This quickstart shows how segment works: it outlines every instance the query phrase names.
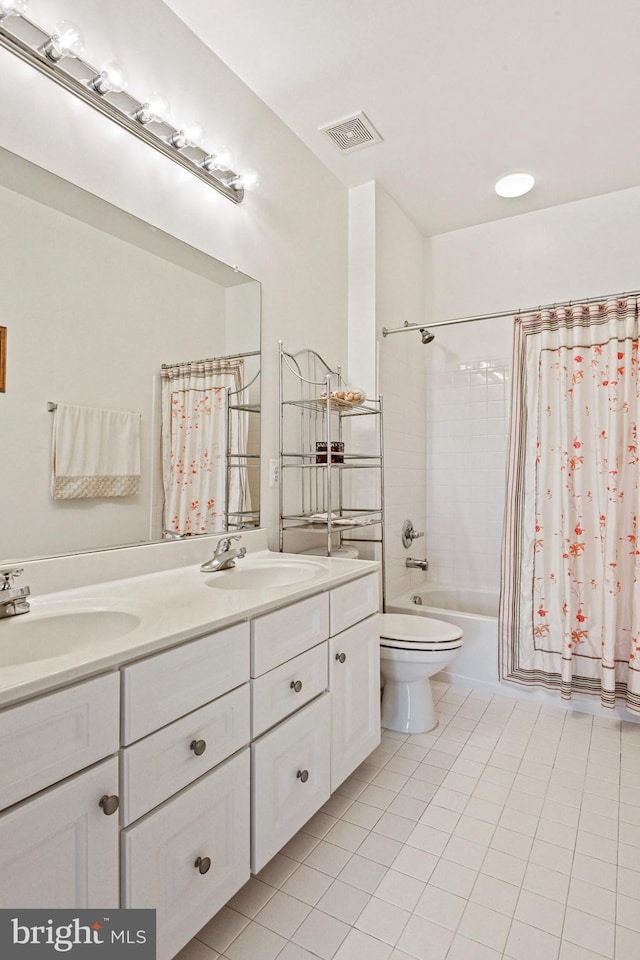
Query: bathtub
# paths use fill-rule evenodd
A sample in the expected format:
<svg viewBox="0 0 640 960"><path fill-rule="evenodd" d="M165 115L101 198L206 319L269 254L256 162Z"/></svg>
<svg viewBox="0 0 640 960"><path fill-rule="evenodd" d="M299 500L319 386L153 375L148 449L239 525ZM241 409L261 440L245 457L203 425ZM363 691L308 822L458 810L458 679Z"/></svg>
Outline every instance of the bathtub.
<svg viewBox="0 0 640 960"><path fill-rule="evenodd" d="M433 586L399 596L387 602L385 609L391 613L407 613L447 621L460 627L463 631L465 641L451 667L438 676L452 683L458 682L495 692L500 689L498 674L498 594L490 591L441 587Z"/></svg>

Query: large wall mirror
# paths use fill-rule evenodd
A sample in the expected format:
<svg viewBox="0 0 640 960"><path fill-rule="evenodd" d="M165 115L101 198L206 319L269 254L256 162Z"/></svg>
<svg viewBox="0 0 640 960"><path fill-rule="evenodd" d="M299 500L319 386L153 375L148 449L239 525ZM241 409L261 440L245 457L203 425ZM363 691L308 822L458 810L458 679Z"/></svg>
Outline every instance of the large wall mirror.
<svg viewBox="0 0 640 960"><path fill-rule="evenodd" d="M148 542L260 525L260 283L7 151L0 150L0 326L5 328L6 391L0 393L0 563ZM62 499L52 497L52 430L58 404L140 414L140 490L134 495ZM165 497L170 460L179 454L167 448L168 409L188 400L191 388L185 377L200 372L204 360L213 379L204 383L216 400L217 420L205 452L209 471L216 477L216 495L208 495L206 524L197 510L198 489L190 487L180 506L166 510ZM197 431L193 411L181 408L181 414ZM179 383L182 400L169 393ZM199 463L188 463L186 469L200 469Z"/></svg>

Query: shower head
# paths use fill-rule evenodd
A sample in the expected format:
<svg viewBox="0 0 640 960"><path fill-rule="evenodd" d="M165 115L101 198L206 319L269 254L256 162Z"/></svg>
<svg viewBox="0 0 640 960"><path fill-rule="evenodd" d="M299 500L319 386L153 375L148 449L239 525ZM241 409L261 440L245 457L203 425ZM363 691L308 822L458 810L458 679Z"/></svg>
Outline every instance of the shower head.
<svg viewBox="0 0 640 960"><path fill-rule="evenodd" d="M422 343L425 344L431 343L435 339L435 335L430 332L426 327L421 326L418 324L411 324L406 320L403 327L393 328L390 329L385 327L382 328L382 334L384 338L391 334L419 330L422 339Z"/></svg>

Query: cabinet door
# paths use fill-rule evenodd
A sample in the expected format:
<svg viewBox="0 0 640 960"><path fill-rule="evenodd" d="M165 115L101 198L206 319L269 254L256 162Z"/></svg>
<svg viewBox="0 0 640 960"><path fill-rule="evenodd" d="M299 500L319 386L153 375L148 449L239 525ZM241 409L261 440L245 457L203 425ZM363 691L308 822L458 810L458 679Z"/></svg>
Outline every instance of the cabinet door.
<svg viewBox="0 0 640 960"><path fill-rule="evenodd" d="M330 640L330 688L332 696L331 737L331 787L332 793L374 749L380 742L380 677L378 616L373 616L338 635Z"/></svg>
<svg viewBox="0 0 640 960"><path fill-rule="evenodd" d="M326 801L330 795L329 782L329 762L330 696L325 694L252 744L252 872L257 873Z"/></svg>
<svg viewBox="0 0 640 960"><path fill-rule="evenodd" d="M113 757L0 815L0 908L118 908L119 902L118 835L119 830L118 815L106 815L100 804L102 796L118 794L118 762Z"/></svg>
<svg viewBox="0 0 640 960"><path fill-rule="evenodd" d="M155 908L157 912L157 960L170 960L249 879L249 798L249 749L245 750L224 763L140 821L123 831L123 906L127 908Z"/></svg>

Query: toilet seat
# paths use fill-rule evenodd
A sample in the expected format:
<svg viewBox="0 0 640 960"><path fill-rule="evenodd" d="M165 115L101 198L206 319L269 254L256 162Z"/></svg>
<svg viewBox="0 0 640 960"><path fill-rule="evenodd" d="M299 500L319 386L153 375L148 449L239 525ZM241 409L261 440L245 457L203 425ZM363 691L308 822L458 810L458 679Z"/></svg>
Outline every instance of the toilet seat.
<svg viewBox="0 0 640 960"><path fill-rule="evenodd" d="M457 649L463 645L463 638L461 637L455 640L441 642L431 641L422 642L414 641L394 640L386 638L381 638L380 645L381 649L412 651L443 651Z"/></svg>

